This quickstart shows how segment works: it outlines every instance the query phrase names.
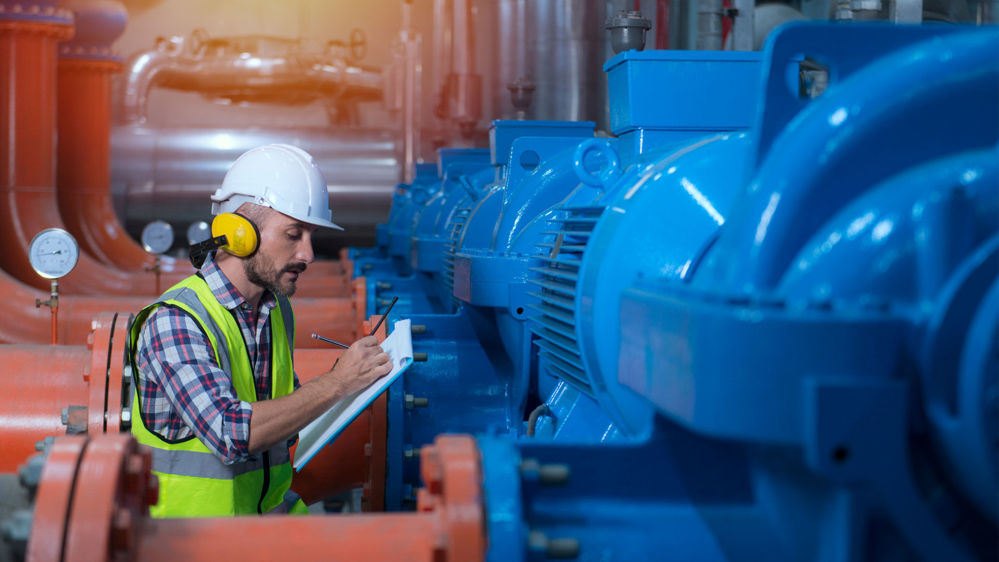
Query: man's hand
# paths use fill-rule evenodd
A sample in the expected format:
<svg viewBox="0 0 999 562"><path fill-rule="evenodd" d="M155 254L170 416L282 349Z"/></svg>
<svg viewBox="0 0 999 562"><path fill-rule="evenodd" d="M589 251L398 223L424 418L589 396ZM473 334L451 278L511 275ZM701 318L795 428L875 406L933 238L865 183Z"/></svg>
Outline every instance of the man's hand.
<svg viewBox="0 0 999 562"><path fill-rule="evenodd" d="M375 336L367 336L354 343L340 358L334 366L323 378L331 378L339 388L341 396L351 394L366 387L379 378L388 374L392 367L389 355L382 350Z"/></svg>
<svg viewBox="0 0 999 562"><path fill-rule="evenodd" d="M364 388L391 371L391 358L381 350L376 337L368 336L357 341L345 352L330 371L306 383L290 395L272 400L264 400L253 403L250 424L249 446L250 452L255 454L266 449L296 433L303 427L321 414L334 402Z"/></svg>

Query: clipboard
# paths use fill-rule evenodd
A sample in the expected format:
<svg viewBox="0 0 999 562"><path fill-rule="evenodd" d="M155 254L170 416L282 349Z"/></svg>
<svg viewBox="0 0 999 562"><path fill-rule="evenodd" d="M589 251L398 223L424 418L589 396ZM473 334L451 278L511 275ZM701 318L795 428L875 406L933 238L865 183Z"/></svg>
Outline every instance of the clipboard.
<svg viewBox="0 0 999 562"><path fill-rule="evenodd" d="M392 332L381 344L382 349L389 355L393 366L392 371L369 386L336 402L333 406L299 432L299 440L293 461L294 471L300 471L319 450L332 441L369 405L397 379L413 362L413 357L410 319L404 319L394 323Z"/></svg>

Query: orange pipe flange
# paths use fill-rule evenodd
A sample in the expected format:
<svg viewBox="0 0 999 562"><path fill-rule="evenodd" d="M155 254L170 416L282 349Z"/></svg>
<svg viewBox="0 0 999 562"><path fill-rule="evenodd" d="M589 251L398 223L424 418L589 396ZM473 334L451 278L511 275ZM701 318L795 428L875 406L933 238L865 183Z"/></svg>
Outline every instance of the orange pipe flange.
<svg viewBox="0 0 999 562"><path fill-rule="evenodd" d="M484 511L481 499L481 469L479 452L471 436L440 436L422 452L427 489L421 491L417 513L340 516L278 516L184 519L150 519L147 512L157 486L149 470L149 451L139 449L129 435L58 439L42 473L27 554L28 560L85 560L136 559L146 561L173 560L264 559L292 557L301 560L339 559L364 561L394 559L436 561L451 560L472 562L485 559Z"/></svg>
<svg viewBox="0 0 999 562"><path fill-rule="evenodd" d="M432 445L424 446L421 451L421 476L426 486L417 493L417 511L436 511L440 513L442 526L447 529L444 548L449 560L483 560L486 546L485 527L481 486L482 477L480 453L473 437L465 435L443 435L437 437Z"/></svg>

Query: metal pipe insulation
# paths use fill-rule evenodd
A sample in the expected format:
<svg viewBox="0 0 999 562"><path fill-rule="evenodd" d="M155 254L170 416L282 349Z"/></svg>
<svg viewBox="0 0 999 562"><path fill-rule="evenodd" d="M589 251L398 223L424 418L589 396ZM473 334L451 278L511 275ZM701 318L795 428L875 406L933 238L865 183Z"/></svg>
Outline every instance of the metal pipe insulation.
<svg viewBox="0 0 999 562"><path fill-rule="evenodd" d="M209 38L206 34L197 31L188 38L177 37L161 41L152 49L135 54L127 64L123 102L123 118L125 123L145 123L148 95L154 87L199 92L209 97L226 99L234 102L251 101L278 102L288 104L307 103L320 99L378 100L382 98L383 84L381 71L371 68L350 65L343 59L327 53L310 52L303 48L300 41L263 36Z"/></svg>
<svg viewBox="0 0 999 562"><path fill-rule="evenodd" d="M113 208L110 196L110 74L119 70L122 65L110 55L110 44L124 26L124 8L117 2L78 0L70 3L76 18L76 34L73 40L61 45L58 66L58 183L57 194L61 217L84 251L102 263L128 270L148 271L153 267L158 268L161 286L169 286L194 272L185 261L178 263L172 257L162 256L158 260L138 246L122 226ZM314 265L314 272L299 287L299 294L305 296L350 296L349 275L340 263L321 262Z"/></svg>
<svg viewBox="0 0 999 562"><path fill-rule="evenodd" d="M205 518L193 519L149 519L148 508L158 498L158 487L150 471L151 455L127 435L69 436L55 441L44 468L36 499L27 551L28 560L85 560L126 559L149 560L215 560L232 557L322 559L332 552L347 560L483 560L486 546L480 454L473 438L466 436L443 436L422 450L421 471L427 487L420 490L417 513L346 516ZM86 486L72 485L85 480Z"/></svg>
<svg viewBox="0 0 999 562"><path fill-rule="evenodd" d="M512 4L501 8L498 33L500 37L519 37L521 45L511 49L503 49L497 55L500 69L509 73L512 66L518 74L510 78L511 82L525 75L535 83L536 87L528 117L537 120L595 121L599 129L608 130L606 78L601 66L608 57L608 34L602 31L609 2L581 2L569 0L553 0L549 2L524 2L516 0L503 0L504 4ZM517 68L522 57L524 67ZM501 107L510 107L504 99Z"/></svg>
<svg viewBox="0 0 999 562"><path fill-rule="evenodd" d="M459 126L463 130L467 130L475 126L481 116L481 95L482 83L481 76L476 74L473 8L471 0L452 0L452 24L453 42L451 52L451 74L448 78L447 90L451 100L449 115Z"/></svg>
<svg viewBox="0 0 999 562"><path fill-rule="evenodd" d="M177 232L184 232L191 222L210 219L209 197L217 189L230 165L241 153L261 144L283 142L299 146L314 156L327 180L335 221L347 230L334 236L340 244L372 244L374 239L374 225L386 221L393 191L400 173L399 146L396 136L387 131L366 130L334 131L318 128L244 129L149 128L137 125L114 127L111 138L111 193L117 215L123 217L127 230L136 236L147 222L158 219L171 222Z"/></svg>
<svg viewBox="0 0 999 562"><path fill-rule="evenodd" d="M433 93L436 97L435 102L437 106L435 111L439 116L443 116L447 108L447 95L446 84L451 72L451 53L453 49L452 34L453 20L451 16L452 4L451 0L434 0L433 7L433 66L434 86Z"/></svg>
<svg viewBox="0 0 999 562"><path fill-rule="evenodd" d="M723 48L722 26L723 20L723 0L698 0L697 7L697 50L719 50Z"/></svg>

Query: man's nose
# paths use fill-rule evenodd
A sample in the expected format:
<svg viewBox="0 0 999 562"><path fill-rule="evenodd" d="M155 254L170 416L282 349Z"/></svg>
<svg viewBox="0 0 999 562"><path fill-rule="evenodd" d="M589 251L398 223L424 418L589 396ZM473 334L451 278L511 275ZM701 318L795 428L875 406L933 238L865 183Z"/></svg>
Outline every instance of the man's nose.
<svg viewBox="0 0 999 562"><path fill-rule="evenodd" d="M306 231L297 245L295 257L298 261L308 264L312 263L314 260L314 254L311 239L311 233Z"/></svg>

